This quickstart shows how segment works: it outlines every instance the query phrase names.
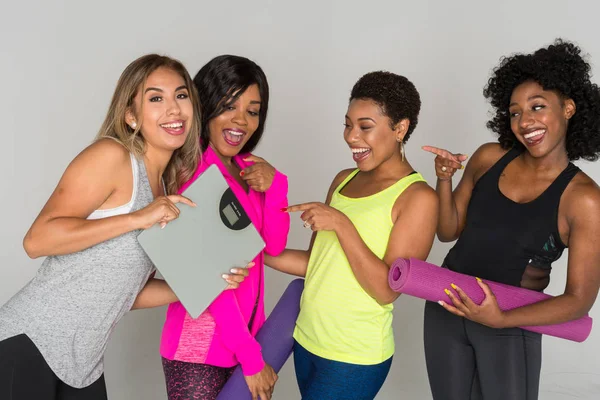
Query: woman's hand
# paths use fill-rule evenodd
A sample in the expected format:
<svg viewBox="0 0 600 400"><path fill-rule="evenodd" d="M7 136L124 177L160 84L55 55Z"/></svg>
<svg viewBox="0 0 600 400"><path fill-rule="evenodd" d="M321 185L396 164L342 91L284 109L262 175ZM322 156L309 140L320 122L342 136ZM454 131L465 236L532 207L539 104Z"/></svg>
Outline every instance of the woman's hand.
<svg viewBox="0 0 600 400"><path fill-rule="evenodd" d="M274 167L270 165L267 161L260 157L251 155L243 159L246 161L254 162L254 164L244 169L240 173L240 175L250 188L258 192L265 192L271 187L276 171Z"/></svg>
<svg viewBox="0 0 600 400"><path fill-rule="evenodd" d="M478 278L476 278L479 285L485 293L485 297L480 305L475 304L467 295L464 291L454 284L450 285L456 292L458 296L448 289L445 289L446 294L449 296L454 306L450 305L443 301L439 302L445 309L454 314L492 328L504 328L504 312L500 309L495 296L487 284Z"/></svg>
<svg viewBox="0 0 600 400"><path fill-rule="evenodd" d="M175 204L182 203L192 207L196 207L196 204L188 198L180 195L158 196L154 201L145 207L131 214L133 216L137 219L136 225L142 229L147 229L157 223L163 228L171 221L179 217L180 211Z"/></svg>
<svg viewBox="0 0 600 400"><path fill-rule="evenodd" d="M278 378L277 375L270 365L265 364L264 368L257 374L249 376L245 376L245 379L252 396L252 400L256 400L260 397L261 400L269 400L271 399L275 384Z"/></svg>
<svg viewBox="0 0 600 400"><path fill-rule="evenodd" d="M285 211L290 212L296 212L301 211L303 212L300 217L304 223L304 227L309 228L314 231L338 231L343 224L348 221L348 217L336 209L330 206L320 202L310 202L291 206L286 208Z"/></svg>
<svg viewBox="0 0 600 400"><path fill-rule="evenodd" d="M222 277L228 284L226 290L231 289L237 289L239 286L249 274L249 269L253 267L256 264L253 262L251 262L245 266L247 267L241 268L233 268L230 270L231 274L223 274Z"/></svg>
<svg viewBox="0 0 600 400"><path fill-rule="evenodd" d="M423 146L422 149L429 152L437 155L434 161L436 175L438 179L444 181L451 180L455 172L459 169L464 169L463 163L469 156L460 153L454 154L446 150L431 146Z"/></svg>

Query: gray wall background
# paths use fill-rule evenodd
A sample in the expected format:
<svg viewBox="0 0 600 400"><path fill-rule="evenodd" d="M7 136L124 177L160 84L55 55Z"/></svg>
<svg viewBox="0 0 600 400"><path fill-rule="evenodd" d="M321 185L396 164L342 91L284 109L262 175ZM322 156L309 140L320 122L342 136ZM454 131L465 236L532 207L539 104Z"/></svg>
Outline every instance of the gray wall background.
<svg viewBox="0 0 600 400"><path fill-rule="evenodd" d="M600 54L597 2L591 1L391 1L224 1L114 1L92 2L60 1L2 1L0 8L0 112L3 128L0 166L3 176L0 203L4 215L0 228L0 305L6 301L33 276L42 261L28 259L21 247L22 238L72 158L92 140L101 123L120 72L130 61L147 52L165 53L183 61L193 75L209 58L226 53L248 56L262 66L270 81L272 97L266 134L256 153L289 175L291 184L289 196L291 203L324 199L329 184L339 170L354 165L342 138L342 123L351 86L364 72L383 69L405 75L417 85L423 100L420 122L406 149L409 160L434 185L433 157L419 149L421 145L430 144L470 154L481 144L495 139L484 127L489 109L480 92L501 55L534 50L560 36L577 42L589 53L597 73ZM106 375L111 399L162 399L166 398L158 348L165 308L132 312L120 322L112 337L106 359ZM597 399L600 392L600 331L598 327L583 345L545 336L540 399ZM396 302L395 331L397 350L391 372L377 399L431 399L425 371L422 340L423 302L403 296ZM299 399L290 361L281 371L275 399ZM269 312L291 278L268 270L266 304ZM294 215L289 242L290 247L306 247L310 235ZM549 293L560 294L565 285L566 253L555 266ZM436 242L429 258L439 264L450 246ZM590 175L600 182L600 164L578 163ZM598 305L591 312L592 317L600 318Z"/></svg>

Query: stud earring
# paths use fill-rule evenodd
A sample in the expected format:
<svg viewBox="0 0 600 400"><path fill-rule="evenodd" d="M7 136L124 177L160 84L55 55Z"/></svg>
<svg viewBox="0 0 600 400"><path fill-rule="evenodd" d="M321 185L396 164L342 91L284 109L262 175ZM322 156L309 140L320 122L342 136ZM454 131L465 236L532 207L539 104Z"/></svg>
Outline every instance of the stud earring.
<svg viewBox="0 0 600 400"><path fill-rule="evenodd" d="M132 122L131 127L133 129L135 129L137 126L136 122Z"/></svg>

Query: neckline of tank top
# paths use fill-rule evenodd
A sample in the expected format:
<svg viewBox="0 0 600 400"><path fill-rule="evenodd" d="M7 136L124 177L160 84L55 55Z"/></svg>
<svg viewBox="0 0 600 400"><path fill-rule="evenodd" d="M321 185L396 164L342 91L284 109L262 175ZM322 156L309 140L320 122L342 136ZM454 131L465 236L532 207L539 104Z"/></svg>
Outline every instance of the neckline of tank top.
<svg viewBox="0 0 600 400"><path fill-rule="evenodd" d="M127 203L111 208L94 210L87 219L97 219L96 217L106 218L107 217L126 213L130 211L134 203L139 191L139 187L141 183L139 179L139 173L142 172L142 176L148 185L153 199L155 199L151 189L144 160L136 157L131 152L130 154L132 166L133 184L133 189L131 198ZM166 185L163 177L161 180L164 194L167 195ZM128 211L121 212L126 209ZM139 169L141 164L141 170Z"/></svg>
<svg viewBox="0 0 600 400"><path fill-rule="evenodd" d="M505 164L503 168L498 171L498 176L494 185L500 197L511 203L516 205L523 206L531 205L543 199L567 172L572 167L578 168L570 162L568 164L550 184L547 188L542 191L538 196L531 200L526 202L518 202L510 198L503 193L499 186L500 182L499 180L502 174L509 164L515 160L522 152L519 152L510 160Z"/></svg>
<svg viewBox="0 0 600 400"><path fill-rule="evenodd" d="M132 194L130 199L127 203L117 206L109 208L103 209L96 209L86 218L91 220L124 214L129 212L132 208L138 193L139 189L139 164L137 158L130 152L130 160L132 168L133 183L133 187Z"/></svg>
<svg viewBox="0 0 600 400"><path fill-rule="evenodd" d="M140 158L135 157L139 164L141 164L143 175L147 185L149 186L149 190L153 200L161 196L154 196L154 194L152 191L152 187L150 184L146 166L143 156ZM166 196L168 195L167 190L164 179L165 178L161 176L161 182L163 189L163 195Z"/></svg>
<svg viewBox="0 0 600 400"><path fill-rule="evenodd" d="M386 188L367 196L357 197L349 197L341 193L341 190L345 187L357 176L360 171L361 170L357 169L351 173L352 175L349 179L342 183L335 189L334 195L338 195L348 200L364 200L373 198L383 194L386 192L391 190L406 180L412 177L414 179L423 179L420 173L413 171Z"/></svg>

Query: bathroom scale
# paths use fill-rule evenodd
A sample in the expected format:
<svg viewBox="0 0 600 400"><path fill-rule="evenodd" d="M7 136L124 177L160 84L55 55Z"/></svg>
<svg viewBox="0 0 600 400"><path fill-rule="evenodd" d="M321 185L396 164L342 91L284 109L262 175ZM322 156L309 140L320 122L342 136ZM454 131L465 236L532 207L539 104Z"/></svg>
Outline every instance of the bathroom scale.
<svg viewBox="0 0 600 400"><path fill-rule="evenodd" d="M178 203L180 214L178 218L170 222L163 229L157 224L139 234L138 240L145 252L191 316L196 319L227 286L221 275L229 272L232 267L244 267L256 257L265 247L265 243L216 165L211 165L182 194L197 204L197 208Z"/></svg>

